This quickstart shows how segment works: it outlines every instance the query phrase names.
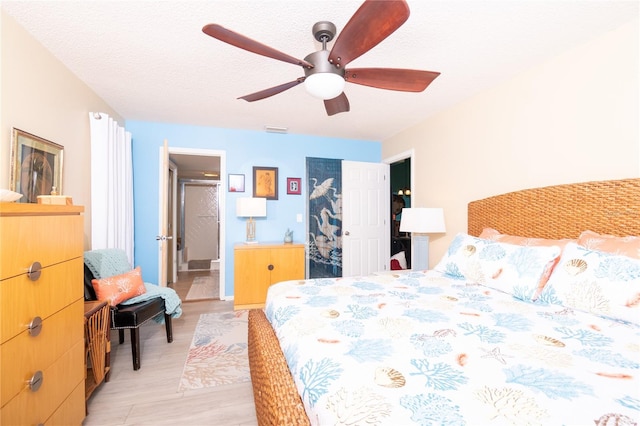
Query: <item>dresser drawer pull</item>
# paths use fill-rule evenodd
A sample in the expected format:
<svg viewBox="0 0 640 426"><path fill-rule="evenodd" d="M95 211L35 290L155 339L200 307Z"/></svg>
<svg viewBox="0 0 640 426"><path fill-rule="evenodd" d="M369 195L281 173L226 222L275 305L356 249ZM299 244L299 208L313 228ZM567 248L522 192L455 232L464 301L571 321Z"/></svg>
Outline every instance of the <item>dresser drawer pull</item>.
<svg viewBox="0 0 640 426"><path fill-rule="evenodd" d="M42 371L36 371L32 377L29 381L28 384L31 391L34 392L38 391L41 386L43 382L43 375Z"/></svg>
<svg viewBox="0 0 640 426"><path fill-rule="evenodd" d="M38 280L41 274L41 271L42 267L40 263L36 261L29 267L27 274L30 280L34 281Z"/></svg>
<svg viewBox="0 0 640 426"><path fill-rule="evenodd" d="M30 336L35 337L39 335L42 329L42 321L41 317L37 316L32 319L28 326L28 331Z"/></svg>

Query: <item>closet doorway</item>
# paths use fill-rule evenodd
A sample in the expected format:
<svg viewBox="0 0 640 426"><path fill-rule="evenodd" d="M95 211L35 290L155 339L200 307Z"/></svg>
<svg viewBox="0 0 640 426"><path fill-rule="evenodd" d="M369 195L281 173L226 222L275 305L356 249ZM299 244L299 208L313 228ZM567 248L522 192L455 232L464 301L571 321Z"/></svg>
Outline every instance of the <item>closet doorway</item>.
<svg viewBox="0 0 640 426"><path fill-rule="evenodd" d="M414 189L413 180L414 172L412 166L414 151L410 150L399 154L384 161L390 165L390 186L391 206L390 217L391 231L390 252L392 256L404 251L404 260L409 270L411 268L412 248L412 242L410 233L403 233L399 231L402 208L410 208Z"/></svg>

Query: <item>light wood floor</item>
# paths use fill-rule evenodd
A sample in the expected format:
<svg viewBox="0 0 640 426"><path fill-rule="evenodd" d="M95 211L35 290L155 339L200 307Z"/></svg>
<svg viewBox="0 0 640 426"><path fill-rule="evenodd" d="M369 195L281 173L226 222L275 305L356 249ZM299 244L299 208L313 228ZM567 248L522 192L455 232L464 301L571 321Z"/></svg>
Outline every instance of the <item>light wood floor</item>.
<svg viewBox="0 0 640 426"><path fill-rule="evenodd" d="M257 425L251 382L181 392L177 391L185 360L200 314L214 312L233 311L233 301L206 300L201 301L182 302L183 314L172 321L174 341L167 344L164 324L160 325L152 321L141 327L141 369L133 372L128 330L125 335L125 343L119 345L117 331L111 333L111 381L101 384L88 401L88 414L83 425L239 425ZM193 277L203 272L179 273L179 282L174 286L183 301Z"/></svg>

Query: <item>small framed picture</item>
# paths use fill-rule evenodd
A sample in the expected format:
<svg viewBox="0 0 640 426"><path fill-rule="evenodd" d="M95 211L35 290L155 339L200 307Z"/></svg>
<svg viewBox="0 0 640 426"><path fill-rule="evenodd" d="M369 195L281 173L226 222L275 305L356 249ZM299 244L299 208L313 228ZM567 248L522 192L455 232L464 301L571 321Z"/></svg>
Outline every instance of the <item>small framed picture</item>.
<svg viewBox="0 0 640 426"><path fill-rule="evenodd" d="M274 167L267 167L253 166L253 197L263 197L269 200L278 200L278 168Z"/></svg>
<svg viewBox="0 0 640 426"><path fill-rule="evenodd" d="M228 192L245 192L245 174L228 174Z"/></svg>
<svg viewBox="0 0 640 426"><path fill-rule="evenodd" d="M291 194L300 195L301 193L301 178L287 178L287 194Z"/></svg>
<svg viewBox="0 0 640 426"><path fill-rule="evenodd" d="M12 137L13 141L11 155L11 171L10 180L11 190L25 195L20 202L37 203L37 195L50 195L53 190L62 195L63 146L15 128L13 128Z"/></svg>

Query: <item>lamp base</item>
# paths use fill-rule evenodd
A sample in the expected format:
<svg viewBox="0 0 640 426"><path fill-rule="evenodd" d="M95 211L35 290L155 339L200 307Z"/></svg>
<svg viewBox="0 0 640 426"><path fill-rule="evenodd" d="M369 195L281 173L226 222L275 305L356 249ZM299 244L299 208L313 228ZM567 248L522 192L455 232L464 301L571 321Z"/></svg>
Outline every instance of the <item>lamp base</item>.
<svg viewBox="0 0 640 426"><path fill-rule="evenodd" d="M419 235L415 233L412 233L413 244L412 253L412 257L411 268L417 270L427 270L429 267L429 254L428 250L429 240L429 235Z"/></svg>
<svg viewBox="0 0 640 426"><path fill-rule="evenodd" d="M246 223L246 239L245 243L248 244L252 244L257 242L255 239L255 222L253 218L251 217L250 216Z"/></svg>

